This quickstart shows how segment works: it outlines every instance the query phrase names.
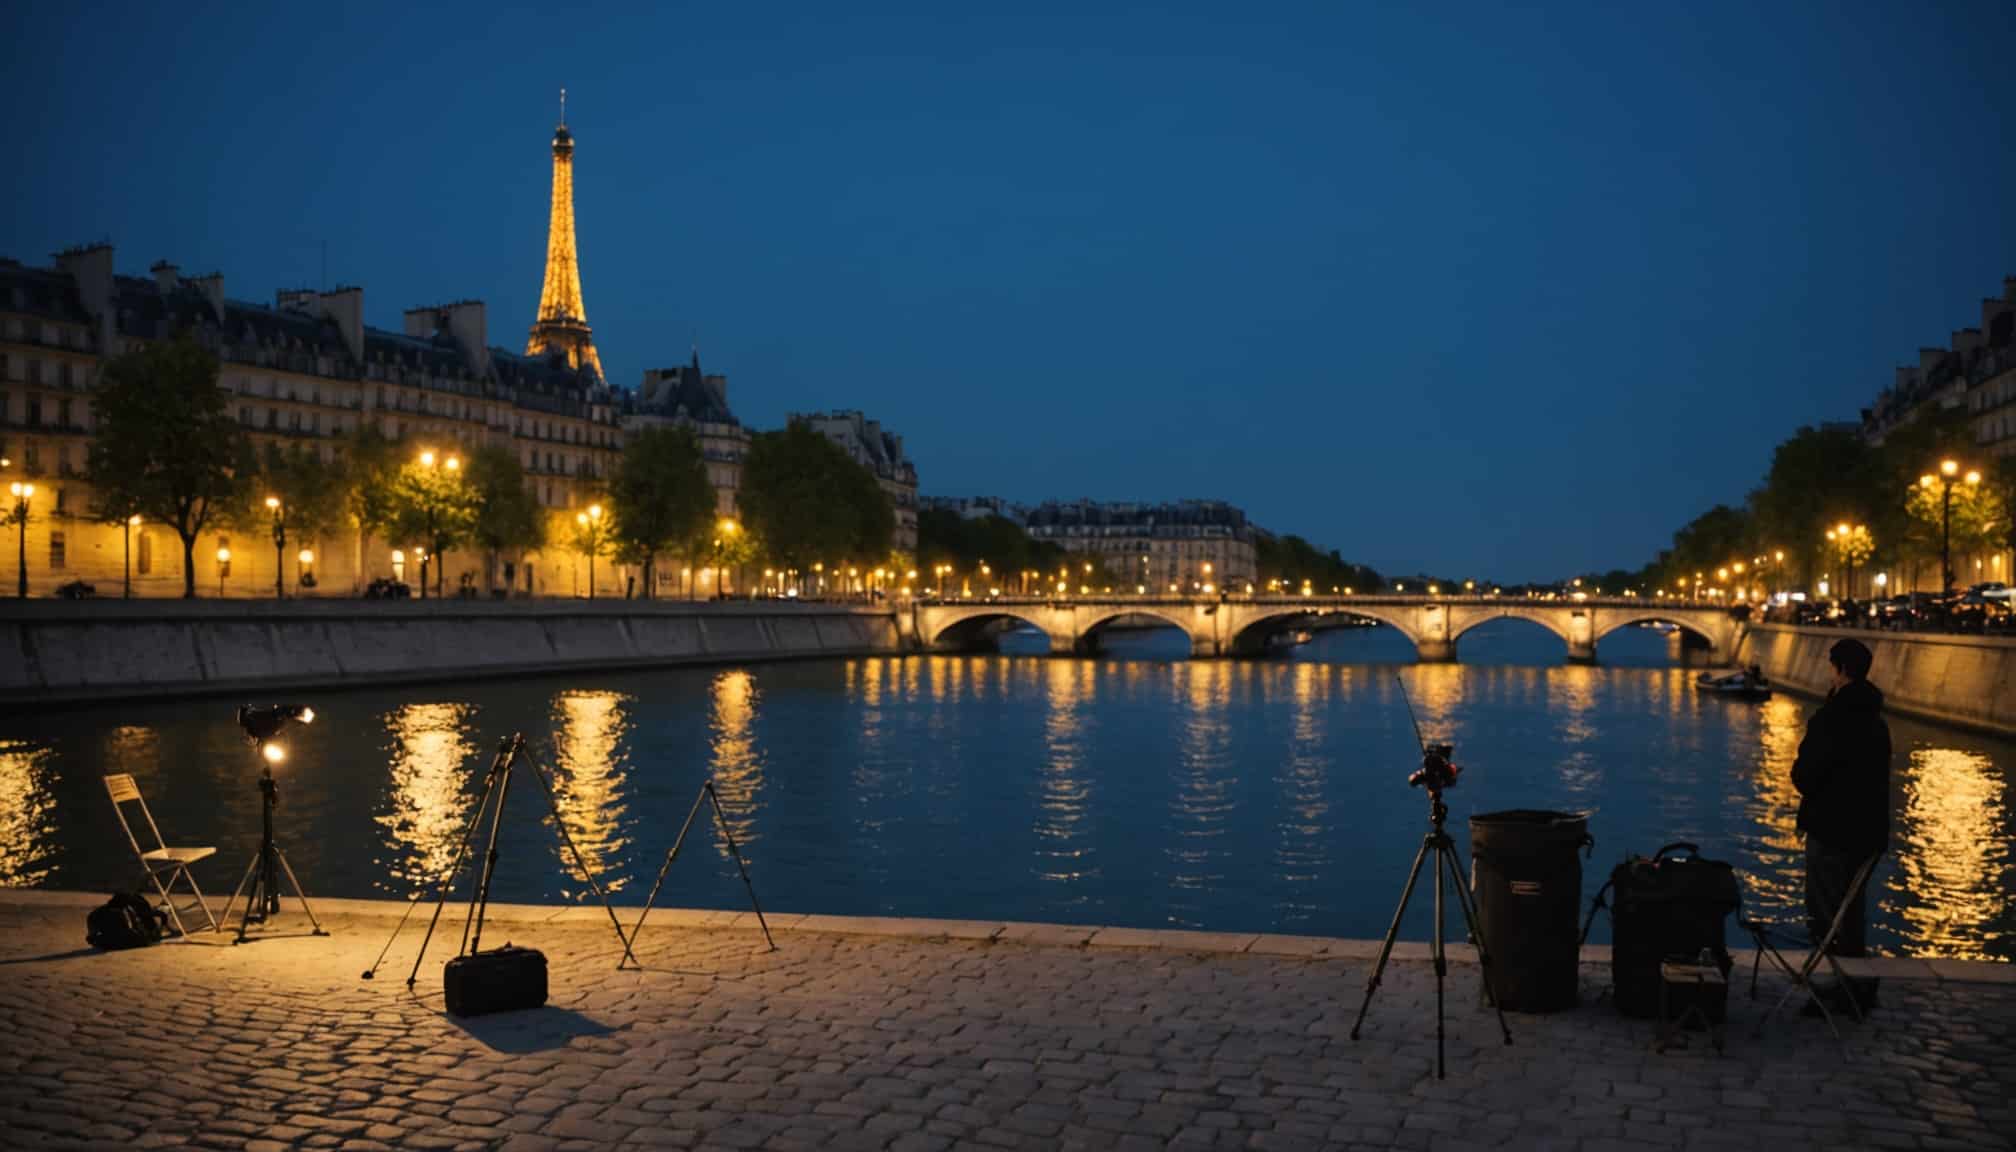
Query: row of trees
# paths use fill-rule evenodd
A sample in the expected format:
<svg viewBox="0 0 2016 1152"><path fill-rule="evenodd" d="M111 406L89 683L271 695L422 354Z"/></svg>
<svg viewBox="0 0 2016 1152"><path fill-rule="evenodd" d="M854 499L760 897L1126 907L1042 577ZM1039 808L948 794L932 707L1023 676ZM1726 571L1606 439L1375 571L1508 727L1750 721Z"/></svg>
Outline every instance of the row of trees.
<svg viewBox="0 0 2016 1152"><path fill-rule="evenodd" d="M1347 588L1368 593L1381 590L1386 583L1381 574L1368 566L1345 561L1336 549L1325 553L1297 534L1275 536L1262 534L1255 538L1255 562L1263 591L1297 591L1305 585L1318 592Z"/></svg>
<svg viewBox="0 0 2016 1152"><path fill-rule="evenodd" d="M645 428L631 435L600 499L560 523L565 539L551 540L555 526L532 494L515 453L500 445L482 445L466 452L418 451L362 427L331 460L309 447L270 445L260 452L230 411L215 355L187 337L148 345L107 362L94 402L98 427L88 462L100 517L115 524L136 515L175 530L183 546L184 595L195 596L194 546L207 529L274 530L276 548L285 537L302 542L353 532L359 571L372 537L418 547L437 594L442 586L444 556L471 547L485 555L484 585L493 586L499 559L557 544L593 559L606 556L641 567L646 596L656 587L658 560L669 552L724 568L768 561L778 571L889 564L894 512L874 476L809 426L797 424L755 436L741 477L743 520L720 519L700 445L684 427Z"/></svg>
<svg viewBox="0 0 2016 1152"><path fill-rule="evenodd" d="M1678 530L1673 543L1635 579L1641 587L1693 588L1698 580L1711 586L1740 564L1772 590L1813 587L1824 574L1883 565L1912 569L1937 566L1947 537L1954 555L2016 548L2016 459L1969 460L1973 446L1964 410L1926 411L1873 447L1852 427L1803 428L1777 447L1763 482L1741 506L1717 505ZM1960 463L1949 497L1938 467L1947 459ZM1963 482L1967 471L1979 471L1979 483ZM1921 482L1926 474L1936 475L1932 485Z"/></svg>

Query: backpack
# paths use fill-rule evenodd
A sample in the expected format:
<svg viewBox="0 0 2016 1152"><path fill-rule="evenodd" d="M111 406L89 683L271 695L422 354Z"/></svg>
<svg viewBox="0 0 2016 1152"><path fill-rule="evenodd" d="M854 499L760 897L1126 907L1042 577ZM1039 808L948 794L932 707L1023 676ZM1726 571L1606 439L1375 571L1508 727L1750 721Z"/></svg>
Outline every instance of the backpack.
<svg viewBox="0 0 2016 1152"><path fill-rule="evenodd" d="M115 950L151 945L161 940L166 932L167 915L138 894L116 893L103 905L92 910L87 917L87 943L100 949Z"/></svg>
<svg viewBox="0 0 2016 1152"><path fill-rule="evenodd" d="M1590 908L1589 924L1604 901L1605 892L1611 894L1613 995L1618 1012L1628 1016L1655 1017L1659 1014L1660 964L1669 960L1697 961L1705 953L1726 977L1733 962L1726 947L1725 920L1739 905L1739 892L1733 869L1728 863L1699 857L1697 845L1683 842L1663 846L1650 859L1632 855L1618 865Z"/></svg>

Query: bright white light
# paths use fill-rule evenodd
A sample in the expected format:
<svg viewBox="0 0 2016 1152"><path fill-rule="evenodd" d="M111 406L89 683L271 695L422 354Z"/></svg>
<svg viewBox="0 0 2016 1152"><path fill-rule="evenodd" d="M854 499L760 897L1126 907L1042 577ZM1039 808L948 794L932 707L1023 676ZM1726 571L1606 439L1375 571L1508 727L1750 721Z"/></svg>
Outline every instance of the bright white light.
<svg viewBox="0 0 2016 1152"><path fill-rule="evenodd" d="M312 708L303 707L298 721L304 724L312 723L315 718L315 714Z"/></svg>
<svg viewBox="0 0 2016 1152"><path fill-rule="evenodd" d="M269 742L262 745L261 750L263 756L270 764L280 764L286 759L286 751L282 745L273 742Z"/></svg>

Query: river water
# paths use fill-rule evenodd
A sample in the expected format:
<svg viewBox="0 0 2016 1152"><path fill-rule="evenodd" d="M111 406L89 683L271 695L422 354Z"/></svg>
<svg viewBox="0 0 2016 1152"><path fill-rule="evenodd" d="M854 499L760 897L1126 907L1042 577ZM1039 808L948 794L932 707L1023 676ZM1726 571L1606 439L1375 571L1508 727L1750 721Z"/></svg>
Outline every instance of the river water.
<svg viewBox="0 0 2016 1152"><path fill-rule="evenodd" d="M1740 869L1747 907L1781 918L1798 914L1802 875L1789 770L1812 702L1784 695L1760 705L1699 698L1654 633L1629 631L1604 640L1602 667L1563 667L1561 643L1533 627L1507 622L1465 635L1460 665L1415 665L1407 642L1384 627L1325 634L1281 660L1184 662L1177 634L1125 636L1099 661L1001 655L882 658L302 693L318 721L295 732L279 777L281 841L310 895L408 897L450 863L495 741L523 729L554 776L554 800L583 852L619 901L640 903L703 780L712 774L767 910L1380 936L1427 824L1427 798L1404 780L1419 758L1401 684L1429 738L1454 741L1465 775L1447 797L1466 861L1470 813L1516 807L1588 811L1596 845L1583 879L1585 902L1620 858L1684 839ZM257 765L232 724L230 700L119 705L0 718L0 884L108 890L131 881L134 862L99 778L132 772L170 842L218 846L197 877L221 905L258 842ZM1872 940L1884 953L2016 959L2016 744L1893 718L1895 845L1878 876ZM532 775L519 775L509 802L494 899L579 902L589 895L545 817L549 803ZM699 825L660 899L674 905L741 909L747 901L719 836ZM1422 893L1403 934L1426 938L1430 900Z"/></svg>

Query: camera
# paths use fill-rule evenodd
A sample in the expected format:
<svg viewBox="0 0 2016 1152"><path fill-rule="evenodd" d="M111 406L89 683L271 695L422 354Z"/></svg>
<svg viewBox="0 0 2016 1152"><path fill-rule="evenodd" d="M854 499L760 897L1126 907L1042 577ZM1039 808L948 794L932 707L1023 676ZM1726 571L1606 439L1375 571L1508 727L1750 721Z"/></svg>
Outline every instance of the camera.
<svg viewBox="0 0 2016 1152"><path fill-rule="evenodd" d="M1408 777L1409 786L1424 787L1431 793L1438 793L1457 784L1462 769L1452 761L1454 745L1446 743L1423 744L1423 758L1421 767Z"/></svg>

